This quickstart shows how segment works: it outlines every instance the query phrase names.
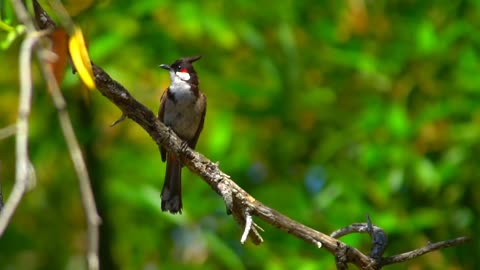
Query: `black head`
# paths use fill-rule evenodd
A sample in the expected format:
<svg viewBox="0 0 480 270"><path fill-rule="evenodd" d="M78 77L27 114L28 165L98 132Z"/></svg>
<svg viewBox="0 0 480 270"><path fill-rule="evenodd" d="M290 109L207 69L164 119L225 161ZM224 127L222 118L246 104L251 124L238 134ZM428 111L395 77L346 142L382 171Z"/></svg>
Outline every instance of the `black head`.
<svg viewBox="0 0 480 270"><path fill-rule="evenodd" d="M163 64L159 66L169 71L172 81L177 77L178 78L188 83L198 85L198 78L195 70L193 66L193 63L201 58L201 56L196 56L192 57L181 58L177 60L170 65Z"/></svg>

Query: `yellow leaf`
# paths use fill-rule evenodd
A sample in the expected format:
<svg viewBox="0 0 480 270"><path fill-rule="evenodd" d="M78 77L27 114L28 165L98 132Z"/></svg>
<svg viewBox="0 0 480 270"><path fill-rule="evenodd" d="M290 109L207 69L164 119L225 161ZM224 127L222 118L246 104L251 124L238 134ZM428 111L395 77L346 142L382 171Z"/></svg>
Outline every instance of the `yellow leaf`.
<svg viewBox="0 0 480 270"><path fill-rule="evenodd" d="M74 66L84 84L91 90L95 89L95 83L91 64L81 29L75 26L73 33L70 37L69 42L69 49L71 58Z"/></svg>

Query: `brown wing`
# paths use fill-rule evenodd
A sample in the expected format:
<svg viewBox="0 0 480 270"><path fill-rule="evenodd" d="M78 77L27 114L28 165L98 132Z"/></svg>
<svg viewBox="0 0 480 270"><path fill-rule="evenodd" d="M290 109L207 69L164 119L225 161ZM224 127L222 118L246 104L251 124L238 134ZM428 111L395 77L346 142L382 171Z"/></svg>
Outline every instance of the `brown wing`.
<svg viewBox="0 0 480 270"><path fill-rule="evenodd" d="M158 114L158 119L163 123L165 107L164 105L167 97L168 87L163 93L160 99L160 106ZM163 162L165 162L166 158L166 150L162 147L160 147L161 157Z"/></svg>
<svg viewBox="0 0 480 270"><path fill-rule="evenodd" d="M196 145L200 134L202 130L204 125L204 121L206 113L207 103L206 96L202 93L200 91L200 95L199 100L200 104L199 106L204 108L203 110L201 119L198 127L196 132L194 136L191 140L188 141L188 144L190 148L194 149Z"/></svg>

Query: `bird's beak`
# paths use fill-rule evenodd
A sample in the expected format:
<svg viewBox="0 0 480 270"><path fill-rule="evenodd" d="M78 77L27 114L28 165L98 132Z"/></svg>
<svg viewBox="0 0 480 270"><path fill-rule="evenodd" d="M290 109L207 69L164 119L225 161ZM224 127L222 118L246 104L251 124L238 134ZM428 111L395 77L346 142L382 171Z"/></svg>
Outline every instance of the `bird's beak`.
<svg viewBox="0 0 480 270"><path fill-rule="evenodd" d="M167 70L171 71L171 67L169 65L165 64L162 64L158 66L160 67Z"/></svg>

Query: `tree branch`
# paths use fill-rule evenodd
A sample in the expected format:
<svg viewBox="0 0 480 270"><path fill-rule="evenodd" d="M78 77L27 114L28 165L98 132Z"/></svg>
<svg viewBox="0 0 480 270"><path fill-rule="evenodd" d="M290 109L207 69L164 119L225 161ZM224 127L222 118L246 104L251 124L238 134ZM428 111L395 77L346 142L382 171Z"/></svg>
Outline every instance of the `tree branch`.
<svg viewBox="0 0 480 270"><path fill-rule="evenodd" d="M30 65L32 49L41 36L41 33L37 32L30 32L22 43L19 63L21 72L20 81L20 89L19 108L16 126L16 164L15 183L13 189L0 214L0 236L3 234L14 212L21 200L28 186L30 161L28 155L28 121L30 113L32 90L32 86L31 69Z"/></svg>
<svg viewBox="0 0 480 270"><path fill-rule="evenodd" d="M430 252L441 249L460 245L470 241L470 238L464 237L459 237L454 239L433 243L429 243L425 246L421 248L411 251L396 255L385 258L380 261L382 266L393 264L410 260L423 255Z"/></svg>
<svg viewBox="0 0 480 270"><path fill-rule="evenodd" d="M369 255L371 257L377 259L381 258L388 244L388 240L387 236L384 231L380 228L372 224L370 219L367 214L367 223L355 223L343 228L337 230L331 233L330 236L335 238L339 238L348 234L353 233L367 233L370 235L373 245Z"/></svg>
<svg viewBox="0 0 480 270"><path fill-rule="evenodd" d="M0 212L1 214L4 204L3 196L2 187L1 172L2 167L1 166L2 164L0 160Z"/></svg>
<svg viewBox="0 0 480 270"><path fill-rule="evenodd" d="M11 124L13 125L10 125L0 129L0 140L2 140L14 135L15 135L17 127L16 124Z"/></svg>
<svg viewBox="0 0 480 270"><path fill-rule="evenodd" d="M168 128L158 120L154 113L134 98L121 84L114 80L100 67L93 63L93 71L96 85L99 92L111 101L122 111L122 115L131 119L141 126L159 146L163 147L181 159L182 163L194 173L198 175L218 194L222 197L227 207L227 212L232 214L237 223L246 228L244 233L257 245L263 241L257 230L258 226L252 222L252 216L258 217L280 229L319 248L322 247L337 258L337 269L346 269L348 263L352 263L362 269L379 269L383 266L405 257L402 253L399 258L391 257L383 260L377 256L368 256L354 248L347 245L331 236L324 234L295 221L273 209L266 206L254 198L240 187L227 175L218 168L218 164L214 163L202 155L183 145L181 140ZM41 12L41 28L48 28L55 24L46 13ZM380 235L374 226L369 222L360 226L363 230L368 232L372 235ZM468 239L462 237L463 241L454 240L448 241L449 245L435 245L436 249L460 244ZM420 252L414 253L421 255L434 250L428 247ZM333 235L340 236L341 232Z"/></svg>

